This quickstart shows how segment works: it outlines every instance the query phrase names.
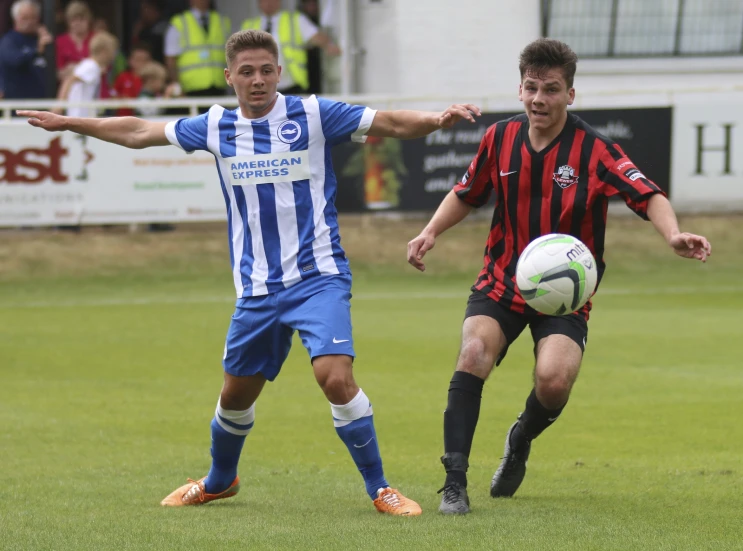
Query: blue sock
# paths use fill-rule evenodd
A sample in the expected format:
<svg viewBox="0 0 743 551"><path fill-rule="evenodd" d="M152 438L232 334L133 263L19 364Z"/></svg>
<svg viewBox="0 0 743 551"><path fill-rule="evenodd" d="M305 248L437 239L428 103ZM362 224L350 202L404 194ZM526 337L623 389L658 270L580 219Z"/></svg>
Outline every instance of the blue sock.
<svg viewBox="0 0 743 551"><path fill-rule="evenodd" d="M212 448L211 446L212 464L204 484L207 493L212 494L221 493L231 485L237 475L237 468L242 448L246 437L252 429L254 422L254 405L246 411L223 410L219 403L215 415L211 423Z"/></svg>
<svg viewBox="0 0 743 551"><path fill-rule="evenodd" d="M372 499L377 498L377 489L389 487L385 478L374 425L371 405L364 392L360 390L353 400L347 404L340 406L331 404L336 431L341 439L346 445L352 457L364 480L367 492Z"/></svg>

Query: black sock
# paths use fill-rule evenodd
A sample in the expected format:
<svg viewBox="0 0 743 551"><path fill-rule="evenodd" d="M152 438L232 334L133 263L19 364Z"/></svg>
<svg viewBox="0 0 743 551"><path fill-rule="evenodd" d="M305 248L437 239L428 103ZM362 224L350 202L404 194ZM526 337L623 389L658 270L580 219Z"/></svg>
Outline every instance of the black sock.
<svg viewBox="0 0 743 551"><path fill-rule="evenodd" d="M519 417L519 423L512 433L511 438L511 445L517 447L524 442L533 440L538 436L556 420L564 409L565 405L555 410L551 410L544 407L537 398L535 389L532 390L526 401L525 408Z"/></svg>
<svg viewBox="0 0 743 551"><path fill-rule="evenodd" d="M476 426L478 421L482 391L484 380L474 375L465 372L457 371L452 377L448 393L448 403L444 415L444 442L445 454L441 459L447 471L446 483L456 482L463 486L467 486L466 475L469 456Z"/></svg>

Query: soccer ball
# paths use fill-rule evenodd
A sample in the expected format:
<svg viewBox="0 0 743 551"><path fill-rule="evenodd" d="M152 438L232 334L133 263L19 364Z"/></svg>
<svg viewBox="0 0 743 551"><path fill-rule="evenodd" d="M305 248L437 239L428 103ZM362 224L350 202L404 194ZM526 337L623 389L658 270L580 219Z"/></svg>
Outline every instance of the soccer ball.
<svg viewBox="0 0 743 551"><path fill-rule="evenodd" d="M588 300L594 292L597 282L597 268L595 260L587 246L578 239L570 235L560 234L548 234L532 241L524 250L519 258L516 269L516 282L520 293L528 305L539 312L549 315L565 315L579 310Z"/></svg>

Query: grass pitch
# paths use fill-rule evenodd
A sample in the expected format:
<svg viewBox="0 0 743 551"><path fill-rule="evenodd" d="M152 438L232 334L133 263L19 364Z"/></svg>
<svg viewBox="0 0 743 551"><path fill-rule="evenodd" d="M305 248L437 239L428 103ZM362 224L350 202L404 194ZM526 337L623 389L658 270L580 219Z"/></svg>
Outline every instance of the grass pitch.
<svg viewBox="0 0 743 551"><path fill-rule="evenodd" d="M204 476L209 467L209 426L221 383L220 356L234 301L223 232L184 228L169 235L84 233L80 235L0 234L0 501L0 550L253 549L743 549L743 371L743 283L743 240L735 233L741 219L688 219L683 226L707 234L716 250L707 266L674 258L648 224L622 219L609 226L607 275L595 300L583 369L569 405L558 423L535 441L526 480L513 500L493 500L488 496L489 481L501 457L504 437L530 390L531 342L526 331L486 385L470 466L471 516L447 519L436 512L442 480L442 418L468 290L477 270L487 226L468 223L439 240L426 275L404 267L404 244L422 224L345 219L341 227L355 274L353 314L357 354L356 377L372 401L388 480L424 507L421 518L387 518L377 514L363 491L362 480L333 429L328 405L313 378L306 353L298 340L277 382L267 386L257 406L256 426L246 442L240 468L243 490L236 498L199 508L161 509L159 500L187 478Z"/></svg>

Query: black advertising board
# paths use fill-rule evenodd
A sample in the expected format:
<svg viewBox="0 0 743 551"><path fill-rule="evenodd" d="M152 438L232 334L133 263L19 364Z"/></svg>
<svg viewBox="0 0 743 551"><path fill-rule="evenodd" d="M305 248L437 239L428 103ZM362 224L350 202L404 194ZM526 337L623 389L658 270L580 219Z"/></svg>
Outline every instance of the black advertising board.
<svg viewBox="0 0 743 551"><path fill-rule="evenodd" d="M426 211L434 210L456 181L460 179L476 153L481 139L489 125L519 113L484 113L475 124L461 122L452 129L438 131L424 138L403 141L386 138L368 138L365 145L352 143L339 145L333 149L333 160L339 186L336 204L340 212L358 212L380 210ZM669 189L672 109L668 108L639 108L572 110L597 131L616 141L641 170L668 194Z"/></svg>

